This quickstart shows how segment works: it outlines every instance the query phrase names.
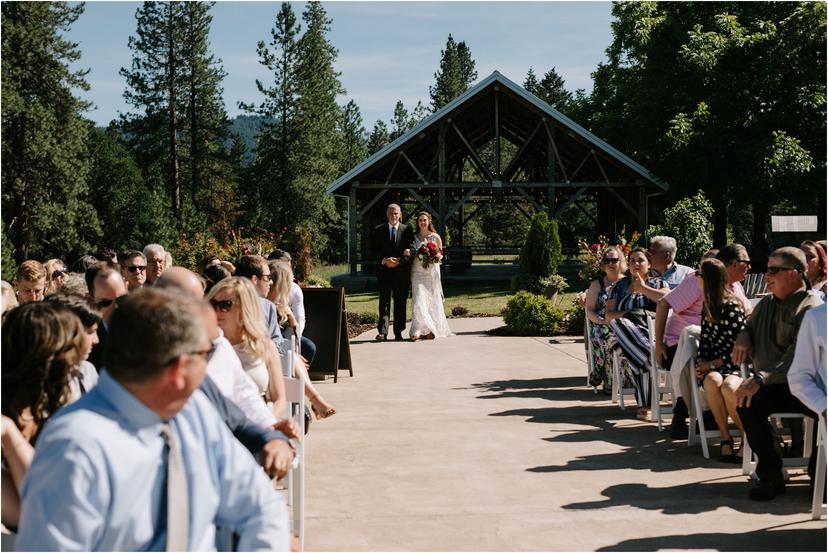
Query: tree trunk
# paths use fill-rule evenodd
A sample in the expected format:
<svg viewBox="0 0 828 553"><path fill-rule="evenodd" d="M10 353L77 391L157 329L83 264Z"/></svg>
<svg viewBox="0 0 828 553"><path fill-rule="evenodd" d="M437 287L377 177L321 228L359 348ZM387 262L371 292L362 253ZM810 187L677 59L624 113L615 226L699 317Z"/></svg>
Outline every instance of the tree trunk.
<svg viewBox="0 0 828 553"><path fill-rule="evenodd" d="M714 211L713 222L713 247L720 248L728 243L727 235L728 213L728 205L725 196L725 191L729 188L723 185L711 187L713 189L708 191Z"/></svg>
<svg viewBox="0 0 828 553"><path fill-rule="evenodd" d="M752 262L752 272L762 272L766 269L769 251L769 246L767 234L767 228L769 213L769 206L767 202L757 196L755 199L753 207L753 232L754 240L752 250L750 253Z"/></svg>
<svg viewBox="0 0 828 553"><path fill-rule="evenodd" d="M179 164L177 148L177 110L176 106L177 100L175 81L176 64L174 32L173 4L168 4L167 8L168 18L168 77L167 81L170 113L169 125L170 157L170 185L173 198L173 210L176 218L180 222L182 217L181 208L181 197L179 173Z"/></svg>

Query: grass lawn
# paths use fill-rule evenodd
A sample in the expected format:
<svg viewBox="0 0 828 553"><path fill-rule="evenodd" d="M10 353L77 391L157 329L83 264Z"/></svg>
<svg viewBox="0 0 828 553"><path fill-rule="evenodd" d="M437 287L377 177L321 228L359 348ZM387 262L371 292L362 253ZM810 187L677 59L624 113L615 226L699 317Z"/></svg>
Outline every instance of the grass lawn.
<svg viewBox="0 0 828 553"><path fill-rule="evenodd" d="M449 282L443 284L445 300L444 307L447 316L451 316L452 307L459 306L467 308L470 315L482 315L499 316L505 306L510 295L509 283L504 281L494 282ZM358 313L371 313L376 314L378 310L378 290L368 290L346 294L346 311ZM348 269L347 265L340 265L318 266L314 267L314 274L329 280L335 275L344 273ZM561 295L559 300L562 306L568 306L574 299L577 289L582 288L581 283L572 283L571 290ZM408 318L411 314L411 303L408 302Z"/></svg>

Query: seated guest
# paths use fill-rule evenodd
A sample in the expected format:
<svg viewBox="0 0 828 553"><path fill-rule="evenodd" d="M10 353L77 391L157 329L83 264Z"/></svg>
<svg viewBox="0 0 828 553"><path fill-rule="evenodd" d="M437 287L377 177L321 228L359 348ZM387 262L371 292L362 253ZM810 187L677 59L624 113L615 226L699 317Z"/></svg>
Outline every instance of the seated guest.
<svg viewBox="0 0 828 553"><path fill-rule="evenodd" d="M298 324L289 304L290 291L293 280L293 274L289 266L283 263L271 261L270 265L273 282L268 299L276 305L283 336L289 338L296 334ZM302 362L294 362L294 368L297 374L304 379L305 394L311 403L311 407L317 418L324 419L336 414L336 410L323 399L321 395L313 385Z"/></svg>
<svg viewBox="0 0 828 553"><path fill-rule="evenodd" d="M121 273L129 292L131 293L143 287L146 281L147 262L146 258L142 252L137 250L126 250L120 256L122 266Z"/></svg>
<svg viewBox="0 0 828 553"><path fill-rule="evenodd" d="M813 412L822 416L824 424L826 413L826 304L824 303L809 310L803 318L797 338L794 357L787 378L791 393Z"/></svg>
<svg viewBox="0 0 828 553"><path fill-rule="evenodd" d="M103 262L87 271L85 277L90 293L91 303L101 311L102 321L98 326L98 335L99 343L94 346L89 356L89 360L99 372L103 368L104 358L104 352L106 348L110 321L117 306L116 300L120 297L127 294L126 286L116 266Z"/></svg>
<svg viewBox="0 0 828 553"><path fill-rule="evenodd" d="M244 370L255 382L262 396L273 403L273 415L278 417L285 412L285 390L280 358L275 346L269 338L261 312L259 298L250 280L240 277L233 277L218 282L206 297L217 313L218 323L228 341L232 344L243 365Z"/></svg>
<svg viewBox="0 0 828 553"><path fill-rule="evenodd" d="M671 367L682 330L689 326L701 324L701 316L704 298L704 281L699 273L691 273L675 288L670 291L657 305L655 321L655 357L665 367ZM751 306L740 283L744 278L750 266L750 260L746 249L741 244L729 244L719 249L714 256L726 266L728 291L742 304L744 312L750 314ZM673 439L686 438L688 431L686 419L688 415L688 409L684 397L690 398L689 380L681 379L678 383L678 390L674 390L678 396L675 404L670 432ZM710 250L702 259L708 258Z"/></svg>
<svg viewBox="0 0 828 553"><path fill-rule="evenodd" d="M162 550L172 551L215 550L217 525L231 527L238 535L238 550L288 550L289 525L284 501L241 444L234 439L202 392L196 390L203 380L210 346L192 299L147 288L123 298L113 316L105 367L97 387L77 402L55 414L41 436L22 491L22 512L16 546L23 550L83 550L87 551Z"/></svg>
<svg viewBox="0 0 828 553"><path fill-rule="evenodd" d="M298 333L300 337L300 352L304 359L308 368L312 368L317 349L315 343L304 335L306 319L306 314L304 304L304 295L302 289L294 278L291 282L291 286L289 300L289 305L291 310L295 316L297 323ZM268 255L268 263L272 270L272 263L279 262L284 264L291 269L292 275L292 259L289 253L280 249L276 249Z"/></svg>
<svg viewBox="0 0 828 553"><path fill-rule="evenodd" d="M272 284L270 269L266 261L262 256L254 255L245 255L240 258L236 264L236 269L234 276L249 279L259 297L260 306L270 338L276 346L280 354L284 354L286 350L278 323L278 316L275 305L266 298Z"/></svg>
<svg viewBox="0 0 828 553"><path fill-rule="evenodd" d="M84 330L79 319L66 307L42 302L30 302L10 311L2 326L2 384L3 454L7 467L3 467L3 524L16 527L19 510L19 486L31 460L31 446L36 442L47 419L69 400L70 382L76 375L82 356ZM9 478L16 485L7 489ZM20 443L20 437L29 447Z"/></svg>
<svg viewBox="0 0 828 553"><path fill-rule="evenodd" d="M43 299L46 287L47 274L44 266L39 262L35 260L26 260L19 265L13 284L17 292L17 299L20 304L35 301L40 301Z"/></svg>
<svg viewBox="0 0 828 553"><path fill-rule="evenodd" d="M212 265L218 265L224 268L232 275L235 271L235 267L232 263L223 260L219 257L215 255L208 255L201 259L198 265L199 274L203 274L208 267Z"/></svg>
<svg viewBox="0 0 828 553"><path fill-rule="evenodd" d="M94 256L90 255L85 255L76 260L72 268L72 272L82 273L86 273L87 270L98 265L102 261Z"/></svg>
<svg viewBox="0 0 828 553"><path fill-rule="evenodd" d="M630 367L635 396L639 406L638 418L645 418L649 404L649 387L645 385L644 375L650 371L650 348L645 310L655 311L657 301L663 297L669 290L659 277L648 277L650 266L650 254L645 248L635 247L628 256L630 275L617 282L606 305L605 319L609 321L616 343L613 347L620 347Z"/></svg>
<svg viewBox="0 0 828 553"><path fill-rule="evenodd" d="M679 264L675 262L675 257L677 253L677 244L674 238L666 236L655 236L651 238L649 251L651 258L651 266L650 270L653 276L659 276L661 279L671 290L678 286L686 277L694 272L692 268Z"/></svg>
<svg viewBox="0 0 828 553"><path fill-rule="evenodd" d="M63 280L68 272L65 264L60 259L50 259L43 264L46 271L47 279L47 285L43 295L55 293L59 290Z"/></svg>
<svg viewBox="0 0 828 553"><path fill-rule="evenodd" d="M742 382L740 367L732 362L731 353L736 337L745 326L746 316L743 305L730 290L728 274L724 264L716 259L709 259L702 262L700 270L704 284L704 308L696 367L696 375L704 388L707 401L712 411L722 438L720 457L721 462L740 463L742 457L734 455L734 443L729 434L727 419L729 415L739 429L744 440L744 431L736 409L736 391Z"/></svg>
<svg viewBox="0 0 828 553"><path fill-rule="evenodd" d="M206 285L205 290L205 294L209 293L213 286L225 278L229 278L233 275L224 267L217 264L210 264L204 270L201 275L204 280Z"/></svg>
<svg viewBox="0 0 828 553"><path fill-rule="evenodd" d="M75 401L94 387L98 380L98 374L94 365L87 360L94 346L99 343L98 333L98 325L102 323L101 313L86 300L80 297L63 294L52 294L44 298L44 302L67 307L78 317L84 328L84 332L81 351L81 361L78 367L78 373L70 380L70 401Z"/></svg>
<svg viewBox="0 0 828 553"><path fill-rule="evenodd" d="M71 272L66 275L58 292L70 295L74 295L83 298L89 298L89 293L88 288L83 274Z"/></svg>
<svg viewBox="0 0 828 553"><path fill-rule="evenodd" d="M800 249L804 252L807 263L806 275L810 282L815 293L819 294L821 299L825 301L826 297L828 274L828 263L824 249L817 243L813 241L807 240L800 245Z"/></svg>
<svg viewBox="0 0 828 553"><path fill-rule="evenodd" d="M592 322L591 335L587 338L592 341L594 361L593 365L589 369L589 385L596 387L603 384L603 392L610 393L612 386L611 354L609 346L609 341L611 333L605 317L606 303L616 283L625 276L627 269L626 259L621 249L616 246L609 246L602 251L601 264L601 271L597 279L593 280L590 284L586 294L585 305L585 316Z"/></svg>
<svg viewBox="0 0 828 553"><path fill-rule="evenodd" d="M820 300L808 292L808 282L805 273L807 264L804 253L798 248L784 247L771 252L765 277L769 293L756 306L744 329L737 335L732 354L732 362L737 366L752 359L755 375L742 383L736 392L739 416L742 422L751 448L758 458L756 473L760 482L749 492L752 500L769 500L786 491L782 473L782 461L774 446L774 440L767 418L773 412L797 412L815 416L803 403L792 395L787 383L787 374L794 356L797 334L806 311L820 304Z"/></svg>
<svg viewBox="0 0 828 553"><path fill-rule="evenodd" d="M0 309L2 312L2 317L5 318L5 314L12 309L18 306L17 297L11 284L10 284L4 280L2 282L2 294L0 297L2 301L2 306Z"/></svg>
<svg viewBox="0 0 828 553"><path fill-rule="evenodd" d="M96 252L95 257L100 261L111 263L115 265L119 264L119 260L116 252L113 248L104 247Z"/></svg>
<svg viewBox="0 0 828 553"><path fill-rule="evenodd" d="M146 279L145 285L154 285L155 281L159 278L167 266L167 254L163 246L159 244L148 244L143 249L143 254L147 262Z"/></svg>

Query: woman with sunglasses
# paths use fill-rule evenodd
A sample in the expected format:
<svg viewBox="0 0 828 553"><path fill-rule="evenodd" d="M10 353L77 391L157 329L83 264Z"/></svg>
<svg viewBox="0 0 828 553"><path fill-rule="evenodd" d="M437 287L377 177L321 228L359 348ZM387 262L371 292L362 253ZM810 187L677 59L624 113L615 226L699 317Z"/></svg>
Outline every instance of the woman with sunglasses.
<svg viewBox="0 0 828 553"><path fill-rule="evenodd" d="M645 418L649 403L649 386L645 386L644 375L650 371L650 348L645 310L655 312L657 301L669 292L669 288L660 277L648 277L651 264L650 253L645 248L635 247L628 256L630 275L618 281L607 301L605 319L608 320L616 343L613 347L620 347L629 365L633 386L639 407L638 418Z"/></svg>
<svg viewBox="0 0 828 553"><path fill-rule="evenodd" d="M724 263L717 259L706 259L701 264L700 271L704 286L704 298L699 347L696 364L696 374L699 384L703 386L708 404L713 414L722 437L719 461L730 463L740 463L742 459L734 454L734 442L729 437L727 419L729 415L739 429L744 440L744 430L736 409L737 405L735 393L742 382L740 367L732 362L731 353L736 338L746 324L747 317L742 303L732 290L728 271Z"/></svg>
<svg viewBox="0 0 828 553"><path fill-rule="evenodd" d="M44 268L46 269L47 279L46 290L45 288L44 295L48 295L59 291L62 283L68 273L68 270L65 263L58 259L50 259L44 263Z"/></svg>
<svg viewBox="0 0 828 553"><path fill-rule="evenodd" d="M805 253L807 263L806 270L806 275L812 286L812 288L820 297L824 302L826 299L826 292L828 292L828 260L826 260L826 251L817 243L810 240L806 240L800 245L800 249Z"/></svg>
<svg viewBox="0 0 828 553"><path fill-rule="evenodd" d="M3 487L2 508L4 525L16 527L19 514L19 486L33 456L33 449L40 431L50 416L71 400L71 381L79 376L78 368L85 352L85 331L79 318L67 307L46 302L30 302L11 310L2 325L2 403L3 425L2 439L5 464L2 471Z"/></svg>
<svg viewBox="0 0 828 553"><path fill-rule="evenodd" d="M596 387L603 384L604 393L610 393L612 386L612 377L609 341L611 333L605 318L606 303L616 283L624 277L627 270L626 260L620 247L616 246L610 246L604 249L601 259L601 271L597 279L591 282L586 294L585 305L585 315L591 322L591 334L589 338L592 342L594 363L590 368L589 385Z"/></svg>
<svg viewBox="0 0 828 553"><path fill-rule="evenodd" d="M256 290L249 279L241 277L230 277L215 284L207 295L207 299L215 310L219 326L228 340L233 346L241 361L245 372L253 379L263 397L272 404L273 413L278 418L282 417L285 407L285 390L279 355L276 347L269 337Z"/></svg>
<svg viewBox="0 0 828 553"><path fill-rule="evenodd" d="M268 299L276 305L279 324L284 338L289 339L294 336L298 339L297 321L289 305L290 299L291 284L293 280L293 273L289 265L283 262L273 260L268 262L272 279L272 285L268 294ZM305 394L317 419L323 419L334 415L336 411L321 395L313 385L308 375L303 358L294 352L287 353L294 356L294 368L298 375L304 379L305 387Z"/></svg>

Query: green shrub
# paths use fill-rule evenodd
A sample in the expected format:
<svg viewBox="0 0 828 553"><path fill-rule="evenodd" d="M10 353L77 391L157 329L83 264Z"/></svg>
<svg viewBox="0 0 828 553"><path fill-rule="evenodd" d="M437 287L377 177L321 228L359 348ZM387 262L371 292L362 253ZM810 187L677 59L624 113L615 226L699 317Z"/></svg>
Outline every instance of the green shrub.
<svg viewBox="0 0 828 553"><path fill-rule="evenodd" d="M509 330L510 334L528 336L551 336L557 332L564 318L564 314L562 310L553 306L549 300L545 297L525 291L520 291L509 299L503 313L504 320Z"/></svg>
<svg viewBox="0 0 828 553"><path fill-rule="evenodd" d="M657 235L670 236L676 240L678 247L676 262L692 267L697 265L702 255L712 247L713 223L714 208L701 189L695 196L682 199L671 208L665 209L662 224L652 225L648 228L648 236L652 237Z"/></svg>
<svg viewBox="0 0 828 553"><path fill-rule="evenodd" d="M584 333L585 319L585 309L579 298L576 298L566 310L564 316L564 321L561 329L564 334L569 335L581 335Z"/></svg>
<svg viewBox="0 0 828 553"><path fill-rule="evenodd" d="M511 292L527 291L534 294L545 295L548 289L552 292L559 293L568 288L568 284L565 278L559 275L555 274L545 277L541 277L525 273L520 273L512 277L510 284L511 288Z"/></svg>
<svg viewBox="0 0 828 553"><path fill-rule="evenodd" d="M467 307L458 305L451 308L451 315L455 317L464 317L469 314L469 310Z"/></svg>
<svg viewBox="0 0 828 553"><path fill-rule="evenodd" d="M304 284L311 287L331 287L330 281L329 281L323 277L311 274L313 275L309 276Z"/></svg>
<svg viewBox="0 0 828 553"><path fill-rule="evenodd" d="M521 272L539 277L546 277L556 273L558 265L562 259L561 244L558 231L557 221L548 219L546 212L538 212L533 216L532 221L520 254L520 262Z"/></svg>

